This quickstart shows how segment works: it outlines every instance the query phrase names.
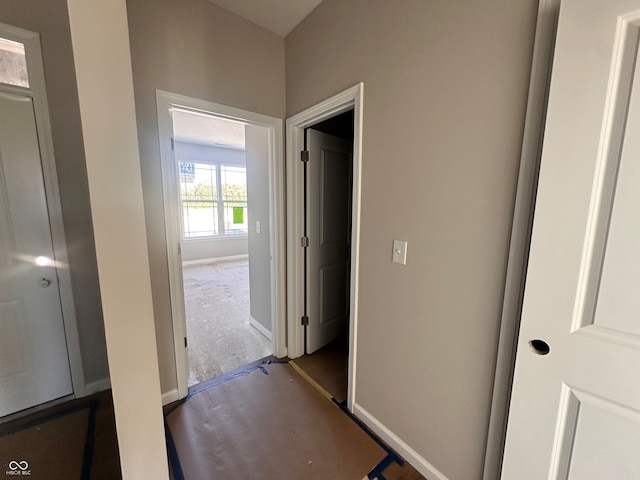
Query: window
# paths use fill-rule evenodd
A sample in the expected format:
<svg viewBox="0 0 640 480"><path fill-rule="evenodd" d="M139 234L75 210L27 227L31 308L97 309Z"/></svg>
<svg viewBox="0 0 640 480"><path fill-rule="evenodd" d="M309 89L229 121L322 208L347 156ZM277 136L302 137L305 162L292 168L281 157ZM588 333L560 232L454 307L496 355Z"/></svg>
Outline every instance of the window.
<svg viewBox="0 0 640 480"><path fill-rule="evenodd" d="M179 162L180 180L180 192L183 215L183 238L220 237L244 236L248 235L247 206L246 168L243 166L214 163Z"/></svg>
<svg viewBox="0 0 640 480"><path fill-rule="evenodd" d="M26 60L25 47L22 43L9 40L4 38L0 38L0 82L7 84L23 87L29 87L29 83Z"/></svg>

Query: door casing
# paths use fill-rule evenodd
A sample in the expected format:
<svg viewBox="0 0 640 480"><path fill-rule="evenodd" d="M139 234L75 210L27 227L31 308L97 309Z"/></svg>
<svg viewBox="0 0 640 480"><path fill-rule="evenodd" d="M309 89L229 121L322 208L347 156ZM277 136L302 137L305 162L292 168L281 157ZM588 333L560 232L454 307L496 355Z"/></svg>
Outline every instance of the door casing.
<svg viewBox="0 0 640 480"><path fill-rule="evenodd" d="M49 222L58 279L58 286L61 304L74 397L81 397L109 387L101 382L87 388L85 381L71 279L61 203L48 107L41 47L39 34L5 24L0 23L0 36L24 44L30 85L29 88L0 84L0 89L6 92L32 97L40 151L43 179L49 216Z"/></svg>
<svg viewBox="0 0 640 480"><path fill-rule="evenodd" d="M517 336L519 326L531 232L538 174L542 143L557 20L560 6L560 0L539 0L534 46L521 153L505 283L493 390L483 476L483 480L497 480L500 475L506 430L506 426L515 359Z"/></svg>
<svg viewBox="0 0 640 480"><path fill-rule="evenodd" d="M286 136L287 220L287 349L289 358L296 358L304 354L304 328L301 323L301 319L304 314L304 258L300 240L304 234L304 216L303 205L304 199L303 168L299 153L304 149L304 130L322 121L352 109L354 110L354 130L351 253L350 292L349 345L347 406L352 412L355 400L358 304L359 246L360 239L362 143L363 95L364 83L360 83L327 99L287 119L286 124Z"/></svg>
<svg viewBox="0 0 640 480"><path fill-rule="evenodd" d="M177 388L168 392L164 392L162 397L163 405L185 397L188 393L189 359L184 340L187 336L184 293L182 279L182 259L179 249L181 238L178 186L175 167L175 155L171 147L173 128L170 108L178 108L243 122L264 127L269 130L269 189L271 268L271 309L273 354L279 358L287 356L285 315L284 216L284 180L282 162L283 135L282 120L276 118L157 89L156 93L164 200L165 222L171 303L171 308L177 383Z"/></svg>

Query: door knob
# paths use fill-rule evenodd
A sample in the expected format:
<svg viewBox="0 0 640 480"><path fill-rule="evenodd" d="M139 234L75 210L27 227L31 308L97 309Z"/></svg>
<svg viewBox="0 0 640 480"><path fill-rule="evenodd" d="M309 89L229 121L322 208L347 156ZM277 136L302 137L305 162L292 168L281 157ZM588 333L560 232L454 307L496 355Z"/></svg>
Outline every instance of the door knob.
<svg viewBox="0 0 640 480"><path fill-rule="evenodd" d="M38 286L42 288L46 288L50 286L51 284L51 280L48 279L43 277L44 278L39 279L37 283L38 283Z"/></svg>
<svg viewBox="0 0 640 480"><path fill-rule="evenodd" d="M533 352L539 355L546 355L550 352L550 348L548 344L544 341L539 339L534 339L528 342Z"/></svg>

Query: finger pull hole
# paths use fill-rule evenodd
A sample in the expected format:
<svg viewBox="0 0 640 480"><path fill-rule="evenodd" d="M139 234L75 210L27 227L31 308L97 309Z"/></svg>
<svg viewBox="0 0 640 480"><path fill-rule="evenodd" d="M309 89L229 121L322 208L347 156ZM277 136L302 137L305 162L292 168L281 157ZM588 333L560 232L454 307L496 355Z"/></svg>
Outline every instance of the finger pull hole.
<svg viewBox="0 0 640 480"><path fill-rule="evenodd" d="M528 342L533 352L539 355L546 355L550 352L550 348L548 344L544 341L539 339L535 339Z"/></svg>

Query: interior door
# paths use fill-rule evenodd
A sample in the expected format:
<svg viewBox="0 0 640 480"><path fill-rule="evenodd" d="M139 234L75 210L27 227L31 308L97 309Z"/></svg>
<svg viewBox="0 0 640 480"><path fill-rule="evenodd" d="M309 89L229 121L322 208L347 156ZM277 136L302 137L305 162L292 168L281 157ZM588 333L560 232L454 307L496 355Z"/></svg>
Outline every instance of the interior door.
<svg viewBox="0 0 640 480"><path fill-rule="evenodd" d="M307 260L307 315L309 319L306 336L306 353L312 353L333 340L348 330L349 314L351 211L352 171L352 142L311 129L307 133L307 149L309 153L309 160L306 168L307 182L307 203L306 226L309 245L306 250Z"/></svg>
<svg viewBox="0 0 640 480"><path fill-rule="evenodd" d="M41 165L39 146L32 97L0 92L0 417L73 393L61 308Z"/></svg>
<svg viewBox="0 0 640 480"><path fill-rule="evenodd" d="M502 474L502 479L605 479L628 480L640 478L640 89L640 63L638 59L638 36L640 21L640 0L563 0L561 6L531 246Z"/></svg>

